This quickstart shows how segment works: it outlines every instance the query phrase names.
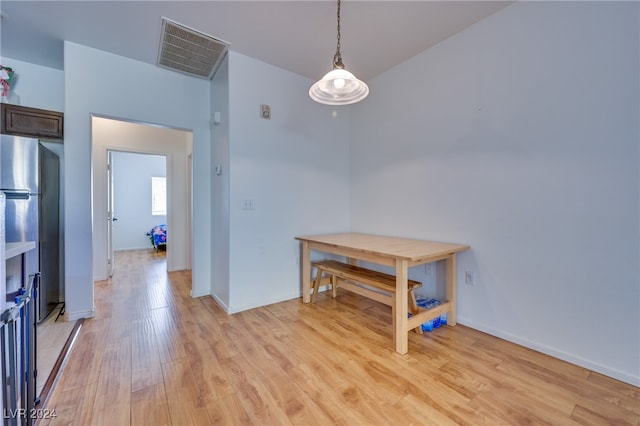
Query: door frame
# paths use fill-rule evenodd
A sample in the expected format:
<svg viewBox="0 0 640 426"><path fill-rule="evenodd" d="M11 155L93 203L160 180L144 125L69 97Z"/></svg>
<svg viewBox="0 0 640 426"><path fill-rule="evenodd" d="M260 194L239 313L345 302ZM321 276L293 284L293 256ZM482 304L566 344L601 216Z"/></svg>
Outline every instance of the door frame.
<svg viewBox="0 0 640 426"><path fill-rule="evenodd" d="M117 220L114 216L114 192L115 188L114 185L113 162L113 150L108 150L107 153L107 273L109 278L113 276L115 270L115 266L113 238L114 221Z"/></svg>
<svg viewBox="0 0 640 426"><path fill-rule="evenodd" d="M191 193L186 191L186 182L191 181L191 176L187 176L186 158L192 151L193 132L189 130L106 116L92 114L93 190L93 220L94 224L93 281L107 279L106 226L107 222L106 217L107 186L106 179L106 156L108 150L143 154L164 155L167 160L167 190L168 204L167 209L168 225L180 230L184 239L178 240L180 244L167 245L167 270L191 269L185 256L187 249L186 244L192 244L192 222L190 206L192 202ZM163 143L148 135L166 135ZM100 119L100 124L93 119ZM173 214L176 208L178 213ZM101 230L96 226L102 226Z"/></svg>
<svg viewBox="0 0 640 426"><path fill-rule="evenodd" d="M120 184L116 190L115 180L116 176L124 173L122 167L116 166L114 169L114 154L119 154L141 156L152 156L164 158L164 167L163 174L168 183L172 177L168 172L166 155L162 155L122 149L111 149L107 148L107 224L107 265L109 277L113 276L115 269L115 257L114 253L116 249L114 242L114 227L119 218L116 215L116 206L114 204L117 192L123 191ZM167 212L165 216L166 224L169 220L169 206L172 200L167 199ZM190 232L183 236L185 244L190 245ZM190 220L187 213L188 229L191 229ZM170 245L167 245L167 251ZM188 257L186 262L189 263ZM121 214L123 209L120 209ZM178 238L183 238L179 235Z"/></svg>

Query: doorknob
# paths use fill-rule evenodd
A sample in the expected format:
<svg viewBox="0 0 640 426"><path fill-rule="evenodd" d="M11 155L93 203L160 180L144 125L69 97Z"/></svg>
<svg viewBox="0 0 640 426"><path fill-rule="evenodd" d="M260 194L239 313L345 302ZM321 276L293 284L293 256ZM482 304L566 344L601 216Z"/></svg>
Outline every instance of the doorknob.
<svg viewBox="0 0 640 426"><path fill-rule="evenodd" d="M112 220L114 221L114 222L118 220L119 219L115 217L114 216Z"/></svg>

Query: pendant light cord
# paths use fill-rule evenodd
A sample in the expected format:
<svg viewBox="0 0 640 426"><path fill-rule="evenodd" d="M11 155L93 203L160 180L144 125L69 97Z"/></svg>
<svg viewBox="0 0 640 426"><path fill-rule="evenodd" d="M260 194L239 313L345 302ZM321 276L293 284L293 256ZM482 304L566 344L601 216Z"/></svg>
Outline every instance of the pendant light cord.
<svg viewBox="0 0 640 426"><path fill-rule="evenodd" d="M340 49L341 45L341 28L340 24L341 20L341 0L337 0L337 43L336 52L334 56L333 69L344 69L344 65L342 61Z"/></svg>

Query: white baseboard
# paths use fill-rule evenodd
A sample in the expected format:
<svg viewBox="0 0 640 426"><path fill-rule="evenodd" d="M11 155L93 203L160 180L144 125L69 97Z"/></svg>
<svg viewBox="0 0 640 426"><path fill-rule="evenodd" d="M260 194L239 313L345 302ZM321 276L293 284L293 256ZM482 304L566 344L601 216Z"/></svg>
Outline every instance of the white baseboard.
<svg viewBox="0 0 640 426"><path fill-rule="evenodd" d="M629 384L640 387L640 376L636 376L583 358L576 355L572 354L528 340L476 322L465 318L458 315L457 322L466 326L491 335L528 348L579 366Z"/></svg>
<svg viewBox="0 0 640 426"><path fill-rule="evenodd" d="M250 304L229 307L226 313L232 314L244 311L277 303L301 297L301 293L297 292L295 294L287 295Z"/></svg>
<svg viewBox="0 0 640 426"><path fill-rule="evenodd" d="M221 301L213 294L211 295L224 309L228 314L232 314L252 309L269 305L302 297L302 292L298 292L288 295L284 296L267 300L262 302L256 302L255 304L251 304L229 307ZM323 292L329 290L331 286L328 285L319 287L319 292Z"/></svg>
<svg viewBox="0 0 640 426"><path fill-rule="evenodd" d="M193 298L196 298L210 295L210 293L204 292L198 292L194 293L193 288L192 289L190 292L190 296ZM217 300L215 297L213 298Z"/></svg>
<svg viewBox="0 0 640 426"><path fill-rule="evenodd" d="M114 248L114 251L122 251L135 250L139 250L154 249L154 247L152 245L148 244L149 245L133 247L125 248Z"/></svg>
<svg viewBox="0 0 640 426"><path fill-rule="evenodd" d="M227 314L229 314L229 308L223 301L218 298L215 294L211 293L211 297L220 305Z"/></svg>
<svg viewBox="0 0 640 426"><path fill-rule="evenodd" d="M65 313L65 317L66 321L74 321L83 318L91 318L95 317L96 311L95 306L93 309L84 311L80 311L72 312L66 311Z"/></svg>

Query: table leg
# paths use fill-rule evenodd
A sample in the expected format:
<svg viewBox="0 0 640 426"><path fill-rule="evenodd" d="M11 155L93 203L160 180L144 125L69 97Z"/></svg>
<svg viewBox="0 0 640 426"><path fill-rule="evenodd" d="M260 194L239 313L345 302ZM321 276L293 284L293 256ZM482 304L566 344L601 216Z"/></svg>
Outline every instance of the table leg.
<svg viewBox="0 0 640 426"><path fill-rule="evenodd" d="M394 304L392 313L394 321L394 340L396 351L401 354L406 354L408 351L408 268L408 261L399 259L396 262L396 293L394 299Z"/></svg>
<svg viewBox="0 0 640 426"><path fill-rule="evenodd" d="M302 254L301 252L302 257L301 261L302 267L302 283L303 303L310 303L311 273L310 252L309 243L306 241L302 241Z"/></svg>
<svg viewBox="0 0 640 426"><path fill-rule="evenodd" d="M447 324L454 327L456 324L457 297L456 260L456 254L452 253L446 260L446 298L450 304L450 309L447 315Z"/></svg>

